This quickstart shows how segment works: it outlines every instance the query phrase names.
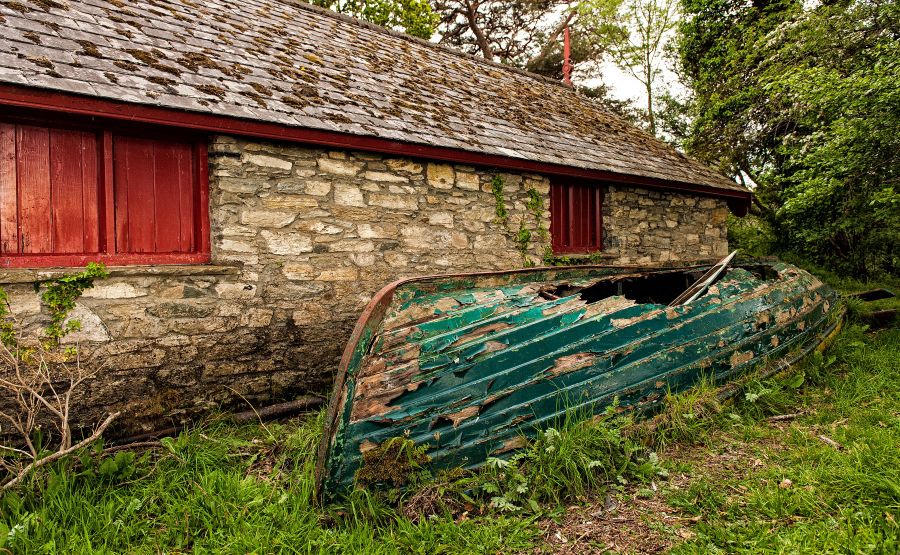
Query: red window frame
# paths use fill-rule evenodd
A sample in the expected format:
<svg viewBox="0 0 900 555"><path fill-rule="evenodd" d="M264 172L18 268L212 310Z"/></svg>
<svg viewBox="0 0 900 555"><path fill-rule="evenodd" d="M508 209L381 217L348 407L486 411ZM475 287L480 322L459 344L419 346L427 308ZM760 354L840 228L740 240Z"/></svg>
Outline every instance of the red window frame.
<svg viewBox="0 0 900 555"><path fill-rule="evenodd" d="M96 138L96 171L97 193L83 196L96 197L96 222L85 221L85 230L90 225L91 242L97 244L96 252L71 253L0 253L0 268L32 268L82 266L90 262L99 261L111 266L173 264L201 264L210 262L209 192L207 139L203 136L177 129L125 126L64 116L67 121L61 122L50 114L10 116L0 113L0 123L16 126L32 126L94 134ZM117 221L117 208L114 155L116 140L152 140L158 144L170 143L182 145L189 144L191 151L191 174L187 178L191 185L191 207L193 213L190 219L193 235L189 240L189 252L118 252L125 247L117 247L117 239L122 243L123 221ZM22 228L21 205L18 198L20 187L16 170L10 171L8 146L4 149L0 144L0 191L16 191L16 209L17 240ZM43 200L44 204L52 207L53 200ZM3 225L9 226L8 218L4 217Z"/></svg>
<svg viewBox="0 0 900 555"><path fill-rule="evenodd" d="M551 243L554 254L581 254L601 251L603 246L602 217L603 187L596 184L576 182L551 183Z"/></svg>

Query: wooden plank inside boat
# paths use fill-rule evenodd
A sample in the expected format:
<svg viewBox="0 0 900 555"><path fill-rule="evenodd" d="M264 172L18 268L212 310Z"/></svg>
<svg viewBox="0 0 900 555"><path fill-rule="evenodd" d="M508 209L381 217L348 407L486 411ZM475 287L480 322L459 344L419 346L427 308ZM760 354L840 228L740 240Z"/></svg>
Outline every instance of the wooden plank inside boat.
<svg viewBox="0 0 900 555"><path fill-rule="evenodd" d="M501 456L522 444L522 439L551 424L568 410L601 411L615 401L638 410L653 409L667 392L687 389L705 375L721 382L752 367L768 356L777 356L810 343L831 317L836 304L834 292L806 272L785 264L752 264L731 268L688 306L667 306L711 267L666 268L602 267L554 268L425 278L392 283L374 298L359 321L341 363L321 445L317 473L322 491L329 497L351 488L364 452L393 437L405 436L426 447L434 465L439 467L476 466L491 456Z"/></svg>

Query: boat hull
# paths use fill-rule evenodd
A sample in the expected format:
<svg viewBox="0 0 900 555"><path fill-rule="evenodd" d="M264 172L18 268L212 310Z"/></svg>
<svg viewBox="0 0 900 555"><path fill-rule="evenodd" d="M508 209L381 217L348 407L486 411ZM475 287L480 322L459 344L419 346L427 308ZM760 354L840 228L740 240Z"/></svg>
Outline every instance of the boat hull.
<svg viewBox="0 0 900 555"><path fill-rule="evenodd" d="M329 498L352 487L363 453L390 438L404 436L425 446L435 467L472 467L521 447L523 439L555 423L565 412L600 413L613 403L645 412L659 405L668 391L683 391L705 377L721 384L763 363L804 349L817 342L836 317L837 301L834 291L806 271L781 263L756 263L732 268L702 297L684 306L668 307L662 304L671 290L675 296L710 266L679 268L592 267L560 268L422 278L397 282L386 287L374 298L359 321L341 362L320 448L317 475L322 493Z"/></svg>

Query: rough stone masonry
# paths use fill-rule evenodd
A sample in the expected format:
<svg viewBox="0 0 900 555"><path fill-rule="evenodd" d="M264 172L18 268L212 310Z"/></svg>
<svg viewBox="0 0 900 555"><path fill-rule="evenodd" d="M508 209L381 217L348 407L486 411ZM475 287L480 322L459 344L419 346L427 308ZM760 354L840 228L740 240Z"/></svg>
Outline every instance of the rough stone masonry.
<svg viewBox="0 0 900 555"><path fill-rule="evenodd" d="M219 137L210 141L210 215L212 234L212 264L200 266L112 268L112 276L86 292L72 316L81 320L83 329L67 339L79 343L84 360L101 370L89 387L75 419L85 425L97 422L109 410L124 410L117 433L135 433L179 423L216 407L239 408L247 401L258 407L305 393L327 393L342 349L359 314L376 291L396 278L430 274L510 269L524 264L515 235L521 222L535 233L526 256L538 263L546 247L536 232L539 225L549 229L549 179L543 176L503 173L503 201L509 213L506 224L498 220L491 183L498 171L355 152L332 151ZM607 186L603 208L605 258L610 263L649 263L718 258L727 253L725 200L620 186ZM55 271L8 270L0 272L0 283L8 290L15 313L31 326L45 318L32 284ZM538 219L526 206L530 188L544 199L543 215Z"/></svg>

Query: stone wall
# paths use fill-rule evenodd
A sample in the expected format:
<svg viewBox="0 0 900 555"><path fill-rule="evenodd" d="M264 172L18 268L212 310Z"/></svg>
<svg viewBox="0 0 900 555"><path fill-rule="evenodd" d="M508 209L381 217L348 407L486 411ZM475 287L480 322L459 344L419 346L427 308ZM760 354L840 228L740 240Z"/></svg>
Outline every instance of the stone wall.
<svg viewBox="0 0 900 555"><path fill-rule="evenodd" d="M246 400L258 406L310 392L327 393L346 339L365 304L385 284L405 276L521 267L524 260L515 236L521 222L534 232L526 256L538 262L546 246L536 229L549 227L549 180L543 176L503 174L503 200L509 215L505 223L498 221L491 183L496 171L367 154L324 150L216 137L210 144L210 204L212 263L204 266L113 269L111 277L85 293L74 315L83 322L83 330L69 339L80 342L86 360L102 369L89 389L79 421L94 422L108 409L127 410L118 433L131 433L175 424L214 407L237 408ZM609 187L604 205L604 226L609 262L642 263L715 257L725 252L725 202L677 194ZM34 325L43 318L32 283L53 272L0 271L18 315ZM526 206L531 188L546 200L539 218Z"/></svg>
<svg viewBox="0 0 900 555"><path fill-rule="evenodd" d="M728 254L726 221L728 212L727 201L664 191L658 191L609 185L605 190L603 207L603 251L614 263L629 264L668 263L704 259L720 259Z"/></svg>

